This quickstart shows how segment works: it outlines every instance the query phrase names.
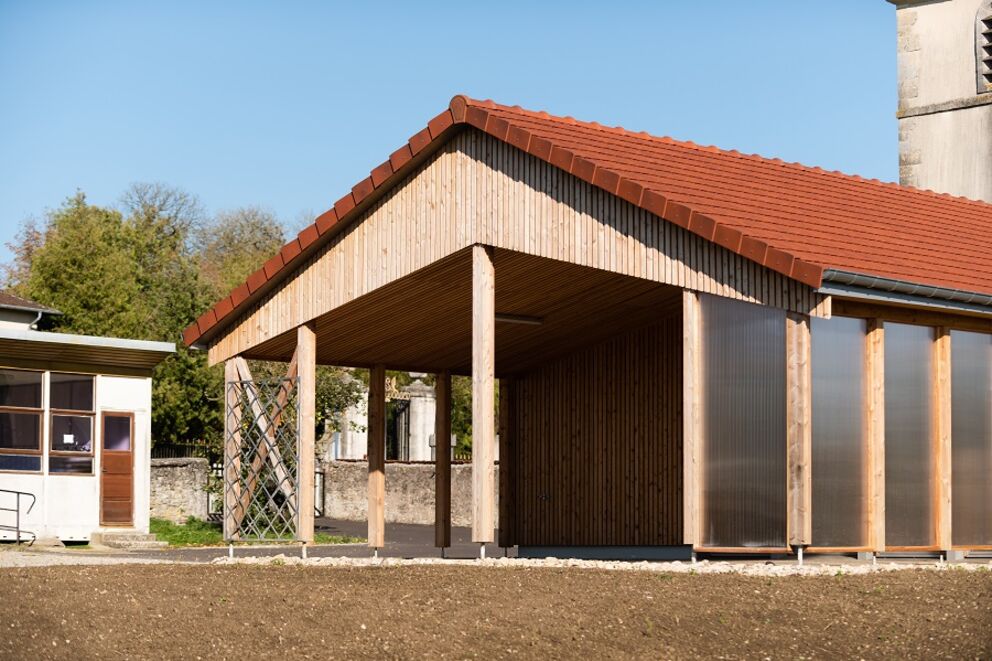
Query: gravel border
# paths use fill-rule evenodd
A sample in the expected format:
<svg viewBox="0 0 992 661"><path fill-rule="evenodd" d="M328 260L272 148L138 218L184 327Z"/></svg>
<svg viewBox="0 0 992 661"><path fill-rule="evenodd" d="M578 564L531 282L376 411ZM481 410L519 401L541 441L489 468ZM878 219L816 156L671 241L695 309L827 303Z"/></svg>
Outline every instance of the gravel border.
<svg viewBox="0 0 992 661"><path fill-rule="evenodd" d="M357 568L445 565L449 566L517 569L550 568L570 568L667 573L702 574L736 574L750 576L819 576L856 575L905 570L962 571L992 571L992 560L985 564L975 562L953 563L925 561L830 564L821 561L800 566L792 560L789 564L759 561L741 562L737 561L659 562L635 562L568 559L532 559L500 558L469 560L430 558L407 559L393 558L356 558L328 557L303 559L297 556L280 555L264 557L223 557L212 560L211 565L260 565Z"/></svg>

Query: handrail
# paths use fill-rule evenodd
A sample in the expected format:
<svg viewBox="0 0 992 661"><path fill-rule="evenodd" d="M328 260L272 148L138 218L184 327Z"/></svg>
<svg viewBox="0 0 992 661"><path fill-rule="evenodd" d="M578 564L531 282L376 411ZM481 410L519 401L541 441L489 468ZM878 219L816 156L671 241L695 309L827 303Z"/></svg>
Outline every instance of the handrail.
<svg viewBox="0 0 992 661"><path fill-rule="evenodd" d="M15 526L4 525L0 525L0 530L14 531L16 536L16 544L21 545L21 529L20 525L21 509L21 496L26 496L31 498L31 502L28 508L25 512L25 515L30 514L37 500L33 493L4 489L0 489L0 493L5 493L15 495L15 508L0 507L0 511L15 512ZM31 535L31 541L29 545L32 545L38 536L32 531L22 531L25 533Z"/></svg>

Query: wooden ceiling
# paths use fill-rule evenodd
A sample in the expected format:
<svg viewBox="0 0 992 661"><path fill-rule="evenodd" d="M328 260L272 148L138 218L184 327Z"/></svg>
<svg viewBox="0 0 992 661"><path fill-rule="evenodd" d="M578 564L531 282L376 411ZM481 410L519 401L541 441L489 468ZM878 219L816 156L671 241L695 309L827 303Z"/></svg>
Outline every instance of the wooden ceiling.
<svg viewBox="0 0 992 661"><path fill-rule="evenodd" d="M520 373L557 356L679 311L679 289L622 275L505 250L496 250L494 258L496 281L496 313L541 318L541 325L500 322L496 324L496 376ZM389 369L434 372L447 369L458 375L471 373L471 254L468 248L329 313L316 321L317 359L320 364L363 367L382 362ZM289 361L295 345L295 333L286 333L258 346L245 357Z"/></svg>

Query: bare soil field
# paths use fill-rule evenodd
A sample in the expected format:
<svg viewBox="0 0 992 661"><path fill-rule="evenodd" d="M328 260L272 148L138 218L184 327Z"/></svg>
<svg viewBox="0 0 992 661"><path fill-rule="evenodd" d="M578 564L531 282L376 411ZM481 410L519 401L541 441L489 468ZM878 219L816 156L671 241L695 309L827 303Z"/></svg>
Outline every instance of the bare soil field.
<svg viewBox="0 0 992 661"><path fill-rule="evenodd" d="M175 565L122 565L110 566L0 569L0 659L178 658L189 659L302 658L462 658L519 656L526 658L901 658L992 659L992 571L907 571L857 575L769 577L538 568L490 568L466 566L350 567Z"/></svg>

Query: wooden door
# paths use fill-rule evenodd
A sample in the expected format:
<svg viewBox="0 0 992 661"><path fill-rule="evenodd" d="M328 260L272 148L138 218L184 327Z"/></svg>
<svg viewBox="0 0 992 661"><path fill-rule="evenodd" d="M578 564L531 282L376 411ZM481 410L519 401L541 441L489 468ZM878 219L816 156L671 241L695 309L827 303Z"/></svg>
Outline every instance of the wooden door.
<svg viewBox="0 0 992 661"><path fill-rule="evenodd" d="M132 413L104 412L101 417L102 460L101 479L101 525L126 526L133 525L133 492L134 415Z"/></svg>

